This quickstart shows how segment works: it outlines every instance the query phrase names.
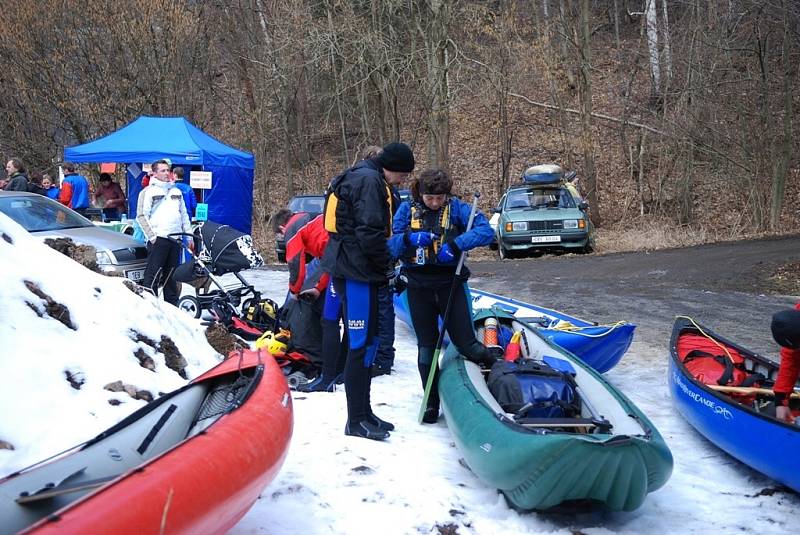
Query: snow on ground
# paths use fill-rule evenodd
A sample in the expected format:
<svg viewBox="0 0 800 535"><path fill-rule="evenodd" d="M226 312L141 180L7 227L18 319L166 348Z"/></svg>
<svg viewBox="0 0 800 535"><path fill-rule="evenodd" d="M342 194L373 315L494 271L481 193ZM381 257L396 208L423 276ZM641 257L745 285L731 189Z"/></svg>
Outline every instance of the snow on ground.
<svg viewBox="0 0 800 535"><path fill-rule="evenodd" d="M453 533L468 534L555 533L697 533L704 532L776 534L794 532L800 498L795 493L762 491L776 484L734 460L703 439L675 412L666 389L666 341L642 341L637 338L620 364L605 375L643 409L663 434L675 457L675 471L665 487L649 495L641 508L631 513L519 514L508 507L500 494L479 481L462 463L443 419L435 425L416 424L422 388L417 373L415 339L409 328L397 322L395 372L373 380L372 396L374 412L398 426L385 443L344 436L345 392L294 394L295 428L288 456L279 474L231 534L309 534L336 533L359 534ZM145 403L101 389L106 383L120 379L155 393L173 390L186 382L165 366L163 355L130 337L131 328L157 341L163 333L171 337L188 361L189 378L216 364L218 358L206 343L199 323L155 299L133 295L120 281L93 274L33 239L0 214L0 268L5 278L0 290L0 365L2 369L0 439L14 444L17 450L0 450L0 476L94 436ZM276 302L284 301L288 273L277 270L248 271L243 275ZM32 281L54 300L67 306L77 331L33 310L43 311L42 300L25 287L23 281ZM140 348L155 359L156 372L142 368L133 353ZM68 385L63 370L81 373L86 382L78 391ZM121 400L120 406L109 405L108 399Z"/></svg>
<svg viewBox="0 0 800 535"><path fill-rule="evenodd" d="M666 386L667 342L650 345L635 338L631 348L619 365L604 375L621 389L652 419L671 448L675 461L674 474L663 488L649 495L640 509L629 513L587 512L572 514L520 514L510 509L497 491L486 486L463 465L443 418L436 425L418 425L417 418L422 389L417 371L415 338L411 329L398 320L396 328L396 359L393 374L373 379L372 390L373 411L395 424L396 429L385 443L344 436L345 394L342 388L333 393L294 393L295 427L288 457L278 476L231 534L345 533L350 534L384 533L394 534L442 532L437 527L453 525L459 534L614 533L738 533L781 534L795 531L800 497L791 491L759 494L777 484L718 450L690 427L674 409ZM246 278L279 303L283 301L288 275L285 271L247 271Z"/></svg>
<svg viewBox="0 0 800 535"><path fill-rule="evenodd" d="M163 336L169 337L187 362L185 370L189 380L217 363L222 359L206 342L203 327L196 321L147 293L139 297L125 286L122 278L112 278L94 273L45 245L0 213L0 273L4 274L0 292L0 405L0 440L10 443L15 449L0 449L0 477L41 460L91 438L147 403L141 399L134 399L126 392L111 392L102 387L119 380L154 395L177 389L188 381L166 366L164 351L158 351ZM153 359L154 370L143 368L135 354ZM78 390L67 381L67 371L73 376L75 384L83 382ZM155 341L155 347L137 338Z"/></svg>

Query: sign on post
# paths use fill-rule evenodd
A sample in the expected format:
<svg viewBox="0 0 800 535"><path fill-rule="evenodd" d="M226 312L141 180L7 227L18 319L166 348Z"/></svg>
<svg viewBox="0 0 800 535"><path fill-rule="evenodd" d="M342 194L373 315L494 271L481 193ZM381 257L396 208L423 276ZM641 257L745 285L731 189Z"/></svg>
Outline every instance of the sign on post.
<svg viewBox="0 0 800 535"><path fill-rule="evenodd" d="M194 189L212 189L212 171L191 171L189 179L190 179L190 186Z"/></svg>
<svg viewBox="0 0 800 535"><path fill-rule="evenodd" d="M195 216L196 221L207 221L208 217L208 205L205 203L198 203L196 207Z"/></svg>

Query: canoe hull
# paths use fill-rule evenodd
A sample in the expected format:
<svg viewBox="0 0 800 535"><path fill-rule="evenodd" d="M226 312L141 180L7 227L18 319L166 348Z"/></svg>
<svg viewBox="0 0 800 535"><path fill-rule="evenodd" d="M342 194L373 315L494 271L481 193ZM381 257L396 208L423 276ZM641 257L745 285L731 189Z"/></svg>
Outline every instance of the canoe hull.
<svg viewBox="0 0 800 535"><path fill-rule="evenodd" d="M671 354L668 375L668 387L675 406L680 414L702 435L725 452L747 465L800 493L800 457L797 453L800 449L800 426L783 423L741 405L730 398L710 389L695 379L678 360L677 341L680 333L692 330L687 322L679 318L675 325L670 346ZM752 355L749 351L715 334L704 326L703 331L742 353ZM763 362L763 357L757 357Z"/></svg>
<svg viewBox="0 0 800 535"><path fill-rule="evenodd" d="M577 329L567 330L539 326L538 331L547 339L576 355L593 368L601 373L608 371L620 361L631 345L636 325L625 322L612 326L599 326L564 313L471 288L473 310L490 307L496 305L519 317L532 318L542 318L548 325L561 321L571 323ZM398 318L410 326L412 325L408 308L407 293L403 293L395 297L395 310Z"/></svg>
<svg viewBox="0 0 800 535"><path fill-rule="evenodd" d="M497 413L486 401L475 379L481 375L451 347L443 360L439 384L440 397L446 420L456 444L470 469L484 482L502 492L511 506L520 510L542 510L574 501L594 501L611 510L628 511L638 508L648 494L664 485L672 472L672 456L661 436L643 414L620 393L602 380L601 376L575 358L570 359L574 365L583 367L606 385L628 414L633 414L645 431L641 436L630 436L604 434L538 433L515 424Z"/></svg>
<svg viewBox="0 0 800 535"><path fill-rule="evenodd" d="M99 530L109 533L225 533L244 516L264 488L277 474L286 456L293 426L291 397L283 375L272 356L245 351L242 360L232 357L194 382L206 380L235 371L239 365L244 369L260 364L264 366L263 376L241 407L221 417L208 428L32 526L29 532L42 533L86 533Z"/></svg>

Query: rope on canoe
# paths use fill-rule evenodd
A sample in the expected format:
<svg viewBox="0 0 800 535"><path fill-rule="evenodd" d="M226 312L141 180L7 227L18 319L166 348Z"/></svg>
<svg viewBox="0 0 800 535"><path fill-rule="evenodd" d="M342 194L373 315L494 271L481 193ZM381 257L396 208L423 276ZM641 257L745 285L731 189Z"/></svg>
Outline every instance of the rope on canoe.
<svg viewBox="0 0 800 535"><path fill-rule="evenodd" d="M689 321L701 334L703 336L710 340L717 346L723 350L725 354L732 364L737 364L734 360L727 347L719 342L711 336L705 332L699 324L692 318L688 316L679 315L675 317L677 318L684 319Z"/></svg>

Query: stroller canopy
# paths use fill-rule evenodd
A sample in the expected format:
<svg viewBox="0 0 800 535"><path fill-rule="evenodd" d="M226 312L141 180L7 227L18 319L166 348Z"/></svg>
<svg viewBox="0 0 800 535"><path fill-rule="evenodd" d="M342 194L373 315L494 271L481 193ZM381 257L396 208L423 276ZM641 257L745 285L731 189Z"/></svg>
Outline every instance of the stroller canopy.
<svg viewBox="0 0 800 535"><path fill-rule="evenodd" d="M228 225L222 225L211 221L207 221L200 225L197 231L202 243L201 254L205 254L209 259L207 266L213 274L218 275L240 271L261 266L264 262L262 257L254 247L251 236L243 233Z"/></svg>

